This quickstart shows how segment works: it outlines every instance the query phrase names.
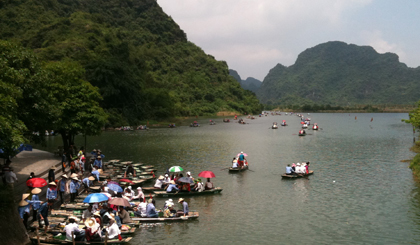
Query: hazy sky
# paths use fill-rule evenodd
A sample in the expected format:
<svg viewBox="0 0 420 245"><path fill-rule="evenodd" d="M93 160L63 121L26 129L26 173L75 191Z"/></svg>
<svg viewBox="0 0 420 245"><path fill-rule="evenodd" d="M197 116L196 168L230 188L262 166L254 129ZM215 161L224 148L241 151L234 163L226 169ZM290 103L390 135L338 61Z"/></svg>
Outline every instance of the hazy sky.
<svg viewBox="0 0 420 245"><path fill-rule="evenodd" d="M237 70L242 79L253 77L262 81L269 71L278 63L287 66L294 64L299 53L306 49L328 41L341 41L358 45L370 45L379 53L391 52L395 53L400 57L400 61L411 67L416 67L420 65L420 0L406 0L402 1L392 0L157 0L165 13L171 16L181 29L185 31L189 40L217 59L227 61L230 69Z"/></svg>

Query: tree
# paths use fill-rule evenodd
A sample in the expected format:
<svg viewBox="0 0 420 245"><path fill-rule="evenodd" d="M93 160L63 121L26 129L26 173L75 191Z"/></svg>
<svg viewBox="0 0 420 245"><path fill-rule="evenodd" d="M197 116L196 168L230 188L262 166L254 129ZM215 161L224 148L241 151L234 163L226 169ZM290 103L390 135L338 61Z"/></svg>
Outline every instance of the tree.
<svg viewBox="0 0 420 245"><path fill-rule="evenodd" d="M85 135L96 135L100 134L102 128L105 124L107 119L107 115L99 105L99 102L102 98L99 93L98 88L93 86L88 82L83 79L85 71L79 63L72 61L67 60L59 62L51 62L46 65L46 69L49 73L53 82L51 86L59 113L58 117L53 122L55 130L61 134L63 141L63 145L65 149L74 142L74 136L81 133Z"/></svg>
<svg viewBox="0 0 420 245"><path fill-rule="evenodd" d="M402 121L408 123L412 124L415 129L420 129L420 101L417 102L418 107L410 112L409 115L409 119L402 119Z"/></svg>

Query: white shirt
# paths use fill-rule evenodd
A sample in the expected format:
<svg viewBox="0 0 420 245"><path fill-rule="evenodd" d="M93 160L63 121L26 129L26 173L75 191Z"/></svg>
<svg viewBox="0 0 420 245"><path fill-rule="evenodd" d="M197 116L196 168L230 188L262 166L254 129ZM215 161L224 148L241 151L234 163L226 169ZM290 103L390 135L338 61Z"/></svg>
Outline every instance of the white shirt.
<svg viewBox="0 0 420 245"><path fill-rule="evenodd" d="M63 231L67 232L66 233L66 239L68 240L72 240L72 236L71 233L74 232L79 232L80 230L77 223L70 223L64 227Z"/></svg>
<svg viewBox="0 0 420 245"><path fill-rule="evenodd" d="M162 188L163 180L161 180L157 179L155 183L154 187L158 188Z"/></svg>
<svg viewBox="0 0 420 245"><path fill-rule="evenodd" d="M238 167L237 160L235 160L231 163L233 164L232 167L233 168L237 168Z"/></svg>
<svg viewBox="0 0 420 245"><path fill-rule="evenodd" d="M82 219L86 219L91 217L92 216L92 212L90 212L87 208L83 213L82 215Z"/></svg>
<svg viewBox="0 0 420 245"><path fill-rule="evenodd" d="M139 211L140 211L142 217L145 217L146 216L147 204L147 203L142 202L138 204L137 209Z"/></svg>
<svg viewBox="0 0 420 245"><path fill-rule="evenodd" d="M163 180L164 183L169 183L171 181L169 177L165 177Z"/></svg>
<svg viewBox="0 0 420 245"><path fill-rule="evenodd" d="M135 196L134 199L138 199L143 198L144 200L145 197L143 192L141 190L140 192L139 190L138 195Z"/></svg>
<svg viewBox="0 0 420 245"><path fill-rule="evenodd" d="M106 228L106 229L108 233L108 237L109 239L113 239L117 237L118 237L119 233L120 235L120 231L118 227L118 226L115 221L114 222L110 227Z"/></svg>
<svg viewBox="0 0 420 245"><path fill-rule="evenodd" d="M17 179L17 178L15 173L11 171L7 172L4 175L4 177L7 183L13 183L18 180Z"/></svg>

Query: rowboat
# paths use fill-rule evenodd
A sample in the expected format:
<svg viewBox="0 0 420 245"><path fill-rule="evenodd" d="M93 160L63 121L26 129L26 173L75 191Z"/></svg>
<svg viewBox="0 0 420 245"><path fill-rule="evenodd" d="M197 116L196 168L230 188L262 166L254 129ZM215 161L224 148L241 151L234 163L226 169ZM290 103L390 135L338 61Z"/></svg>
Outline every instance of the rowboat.
<svg viewBox="0 0 420 245"><path fill-rule="evenodd" d="M313 171L309 171L309 173L308 174L298 175L290 175L284 174L283 173L282 178L287 179L292 179L306 177L313 174L315 172Z"/></svg>
<svg viewBox="0 0 420 245"><path fill-rule="evenodd" d="M247 170L248 170L248 165L246 165L242 168L237 167L239 168L229 168L229 172L232 173L236 173L241 172Z"/></svg>
<svg viewBox="0 0 420 245"><path fill-rule="evenodd" d="M189 196L201 195L216 194L221 193L221 192L223 189L219 187L218 187L211 190L207 190L200 192L190 191L192 192L184 192L172 193L168 193L165 191L154 191L155 196L158 197L164 197Z"/></svg>
<svg viewBox="0 0 420 245"><path fill-rule="evenodd" d="M147 193L157 191L161 191L165 190L161 188L149 187L142 187L142 191L145 193Z"/></svg>
<svg viewBox="0 0 420 245"><path fill-rule="evenodd" d="M149 223L168 222L176 222L189 221L198 219L199 215L199 213L197 212L189 212L189 215L185 216L178 217L166 218L163 217L155 218L140 217L130 218L134 221L139 221L142 223Z"/></svg>
<svg viewBox="0 0 420 245"><path fill-rule="evenodd" d="M115 245L125 244L128 243L132 238L133 237L128 237L124 238L120 241L117 239L110 239L105 242L106 241L93 241L89 242L83 241L74 241L76 242L70 241L65 239L65 236L61 236L61 239L59 239L55 238L50 235L48 236L39 236L39 240L36 235L30 238L32 244L37 244L41 243L46 244L70 244L68 245L75 244L85 244L104 245L102 244Z"/></svg>

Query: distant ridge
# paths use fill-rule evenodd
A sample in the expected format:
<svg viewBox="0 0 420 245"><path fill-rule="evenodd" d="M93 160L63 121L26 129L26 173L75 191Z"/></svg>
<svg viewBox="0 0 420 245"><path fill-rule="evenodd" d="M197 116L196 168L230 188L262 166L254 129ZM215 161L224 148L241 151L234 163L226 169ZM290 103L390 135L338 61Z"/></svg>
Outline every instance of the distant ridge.
<svg viewBox="0 0 420 245"><path fill-rule="evenodd" d="M262 83L261 82L261 81L252 77L248 77L246 80L242 80L240 76L237 71L230 69L229 70L229 75L230 75L236 79L240 84L242 88L253 92L256 93L257 91L260 87Z"/></svg>

